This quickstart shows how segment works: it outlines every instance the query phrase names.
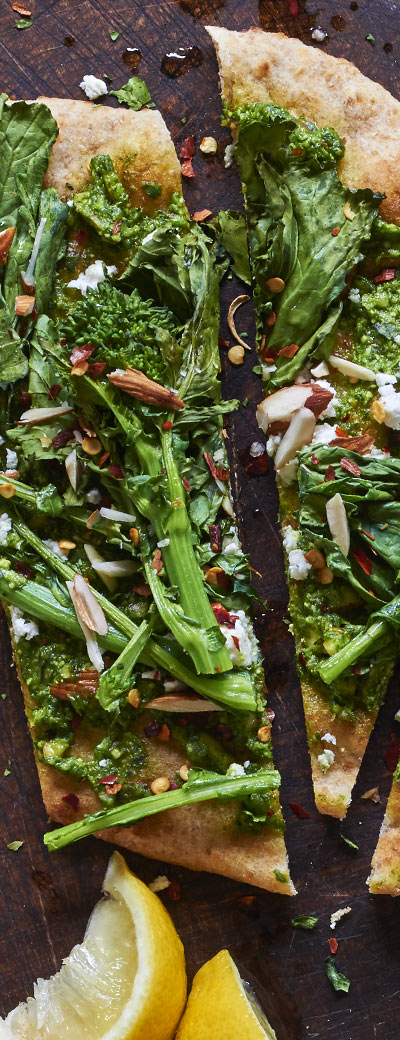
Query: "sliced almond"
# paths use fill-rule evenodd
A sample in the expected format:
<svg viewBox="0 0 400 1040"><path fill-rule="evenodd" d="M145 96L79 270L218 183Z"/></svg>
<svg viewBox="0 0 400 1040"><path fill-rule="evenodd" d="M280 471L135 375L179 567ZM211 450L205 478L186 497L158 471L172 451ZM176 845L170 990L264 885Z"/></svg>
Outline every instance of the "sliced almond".
<svg viewBox="0 0 400 1040"><path fill-rule="evenodd" d="M74 581L67 581L66 585L72 600L76 615L80 626L85 637L88 655L89 659L98 673L104 671L104 664L102 656L95 634L86 624L82 618L78 606L78 600L75 589L75 578ZM82 577L82 582L86 585Z"/></svg>
<svg viewBox="0 0 400 1040"><path fill-rule="evenodd" d="M316 419L314 413L305 407L301 407L294 415L286 432L283 437L281 442L278 447L275 457L275 466L278 470L295 457L297 451L311 442L316 423Z"/></svg>
<svg viewBox="0 0 400 1040"><path fill-rule="evenodd" d="M173 391L150 379L140 371L132 368L128 368L125 370L117 370L107 376L111 383L132 396L146 403L159 406L164 409L173 410L180 410L185 407L184 403Z"/></svg>
<svg viewBox="0 0 400 1040"><path fill-rule="evenodd" d="M328 360L330 365L349 378L359 379L366 381L375 381L376 377L376 373L367 367L359 365L347 359L345 359L335 355L331 355Z"/></svg>
<svg viewBox="0 0 400 1040"><path fill-rule="evenodd" d="M188 713L223 710L221 706L211 701L190 693L181 694L178 693L174 694L166 694L154 699L145 706L152 710L158 710L162 711Z"/></svg>
<svg viewBox="0 0 400 1040"><path fill-rule="evenodd" d="M14 238L16 227L10 227L5 229L0 232L0 264L5 262L8 256L9 251Z"/></svg>
<svg viewBox="0 0 400 1040"><path fill-rule="evenodd" d="M232 518L236 517L235 516L232 503L229 495L225 495L223 499L221 504L223 509L226 514Z"/></svg>
<svg viewBox="0 0 400 1040"><path fill-rule="evenodd" d="M35 306L35 297L30 295L18 295L15 300L15 314L19 316L26 316L30 315L33 311Z"/></svg>
<svg viewBox="0 0 400 1040"><path fill-rule="evenodd" d="M81 475L82 475L82 465L79 460L76 453L75 447L65 459L65 466L70 484L75 492L77 491Z"/></svg>
<svg viewBox="0 0 400 1040"><path fill-rule="evenodd" d="M105 507L100 507L100 516L105 519L108 519L115 522L120 523L124 522L131 523L135 521L136 517L134 514L125 512L111 508Z"/></svg>
<svg viewBox="0 0 400 1040"><path fill-rule="evenodd" d="M329 367L323 360L315 367L310 370L312 375L317 379L319 378L323 378L329 375Z"/></svg>
<svg viewBox="0 0 400 1040"><path fill-rule="evenodd" d="M94 564L105 563L104 559L98 551L91 545L88 543L84 543L84 550L93 568L96 569ZM110 592L114 592L117 584L115 576L100 573L100 577Z"/></svg>
<svg viewBox="0 0 400 1040"><path fill-rule="evenodd" d="M245 303L250 300L250 295L242 294L235 298L230 304L227 317L228 326L236 342L242 346L246 350L250 350L251 348L239 335L237 332L234 321L234 316L237 309Z"/></svg>
<svg viewBox="0 0 400 1040"><path fill-rule="evenodd" d="M59 406L40 408L31 408L22 413L18 422L20 424L34 424L47 421L58 418L73 411L72 406L65 404Z"/></svg>
<svg viewBox="0 0 400 1040"><path fill-rule="evenodd" d="M84 579L82 575L76 573L73 580L74 603L79 619L92 631L100 635L106 635L108 631L108 624L103 610L93 592Z"/></svg>
<svg viewBox="0 0 400 1040"><path fill-rule="evenodd" d="M260 427L265 433L272 424L276 422L288 424L295 412L304 406L305 402L310 395L310 384L297 384L289 387L284 387L265 398L259 405L257 409L257 420Z"/></svg>
<svg viewBox="0 0 400 1040"><path fill-rule="evenodd" d="M12 9L22 17L30 18L32 12L31 9L24 4L15 1L12 5Z"/></svg>
<svg viewBox="0 0 400 1040"><path fill-rule="evenodd" d="M337 492L326 504L326 515L329 528L333 539L347 558L350 546L350 531L345 506L341 495Z"/></svg>
<svg viewBox="0 0 400 1040"><path fill-rule="evenodd" d="M89 516L86 521L86 527L90 530L91 530L93 526L97 523L100 517L100 511L96 508Z"/></svg>

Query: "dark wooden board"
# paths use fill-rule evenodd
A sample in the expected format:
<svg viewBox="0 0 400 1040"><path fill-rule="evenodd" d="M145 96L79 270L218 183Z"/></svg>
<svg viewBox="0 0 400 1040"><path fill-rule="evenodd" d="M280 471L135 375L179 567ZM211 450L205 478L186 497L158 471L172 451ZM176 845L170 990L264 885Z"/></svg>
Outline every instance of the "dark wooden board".
<svg viewBox="0 0 400 1040"><path fill-rule="evenodd" d="M257 435L252 403L262 397L259 382L252 372L254 358L247 357L245 367L236 371L224 364L224 390L228 396L250 397L251 403L236 415L231 440L239 516L246 546L251 550L253 566L263 574L258 586L272 608L259 622L265 653L271 707L278 713L274 733L275 758L283 776L282 793L292 874L300 893L295 901L255 891L252 907L242 908L237 897L252 890L215 876L195 874L128 855L129 865L147 882L161 872L181 882L181 900L166 902L184 942L190 975L209 957L226 945L261 999L281 1040L397 1040L400 1034L399 939L400 901L368 896L365 884L391 780L382 758L396 724L392 720L399 703L399 678L392 682L364 760L344 830L361 848L356 856L340 840L338 822L320 817L314 807L301 701L293 660L292 642L285 623L286 597L281 544L277 529L277 494L271 470L263 477L247 478L239 456ZM11 96L29 98L41 93L77 98L83 73L108 74L117 88L129 74L121 56L127 47L137 47L143 56L139 68L177 143L189 133L215 135L220 143L216 160L195 154L196 179L184 188L190 210L242 205L236 168L224 172L222 158L229 135L219 124L220 106L215 58L203 25L209 21L240 29L256 24L311 40L311 28L319 24L329 35L324 47L332 54L353 58L362 70L400 96L398 5L390 0L360 0L359 4L325 0L303 3L295 19L286 0L242 0L187 0L157 3L152 0L119 0L111 6L104 0L36 0L32 29L17 31L11 2L3 0L0 18L1 85ZM10 663L8 634L3 620L1 646L1 726L0 778L10 759L11 774L0 780L0 1014L4 1014L30 992L34 978L54 972L74 943L81 940L88 916L98 896L110 849L93 838L52 856L43 850L42 837L46 824L19 687ZM349 995L335 994L325 976L330 913L349 904L353 912L337 927L337 967L352 979ZM168 52L193 45L201 49L201 64L174 81L161 72L161 59ZM320 920L313 934L291 929L290 918L299 913L314 913ZM311 813L311 820L298 821L288 808L291 800L302 803ZM379 783L381 804L360 800L362 792ZM224 287L223 313L236 291L233 280ZM251 308L240 317L252 343ZM18 838L25 842L18 854L7 850L7 843ZM110 29L120 31L118 42L110 42ZM364 38L370 32L376 40L374 46Z"/></svg>

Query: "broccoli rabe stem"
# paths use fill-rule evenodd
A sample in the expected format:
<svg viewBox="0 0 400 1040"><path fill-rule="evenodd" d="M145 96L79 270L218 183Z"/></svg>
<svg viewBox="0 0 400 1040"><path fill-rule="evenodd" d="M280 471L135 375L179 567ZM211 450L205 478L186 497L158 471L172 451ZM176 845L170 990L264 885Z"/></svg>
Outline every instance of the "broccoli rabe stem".
<svg viewBox="0 0 400 1040"><path fill-rule="evenodd" d="M357 660L365 654L371 653L384 646L391 641L392 636L389 625L382 620L374 623L352 639L348 644L322 664L318 669L320 676L325 683L330 684L336 679L349 667L355 664Z"/></svg>
<svg viewBox="0 0 400 1040"><path fill-rule="evenodd" d="M136 663L145 649L157 617L153 615L149 620L144 619L117 659L108 670L102 673L99 680L99 684L96 696L101 706L107 711L118 710L118 701L121 695L127 690L130 677Z"/></svg>
<svg viewBox="0 0 400 1040"><path fill-rule="evenodd" d="M234 777L207 773L203 775L195 771L189 774L189 779L182 788L157 795L152 795L86 816L81 820L51 832L44 834L44 842L51 852L98 831L115 826L127 826L147 817L168 810L190 804L218 799L231 800L278 789L280 784L280 776L276 770L260 770L256 773Z"/></svg>

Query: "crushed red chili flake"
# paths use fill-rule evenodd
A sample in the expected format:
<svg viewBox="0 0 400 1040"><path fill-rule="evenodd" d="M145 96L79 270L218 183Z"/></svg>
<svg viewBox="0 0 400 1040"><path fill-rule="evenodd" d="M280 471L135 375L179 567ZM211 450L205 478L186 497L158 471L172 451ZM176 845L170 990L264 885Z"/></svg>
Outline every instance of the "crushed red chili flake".
<svg viewBox="0 0 400 1040"><path fill-rule="evenodd" d="M396 273L395 269L384 269L378 275L374 277L373 281L376 283L387 282L393 280L395 277L395 273Z"/></svg>
<svg viewBox="0 0 400 1040"><path fill-rule="evenodd" d="M334 937L330 937L328 940L329 948L332 955L336 955L338 948L338 940Z"/></svg>
<svg viewBox="0 0 400 1040"><path fill-rule="evenodd" d="M135 586L134 589L135 593L140 596L148 597L151 595L151 591L150 587L147 583L143 582Z"/></svg>
<svg viewBox="0 0 400 1040"><path fill-rule="evenodd" d="M97 380L103 373L106 367L106 362L94 362L89 364L88 375L93 380Z"/></svg>
<svg viewBox="0 0 400 1040"><path fill-rule="evenodd" d="M76 793L71 792L61 797L62 801L69 805L71 809L75 812L79 811L80 803L80 799Z"/></svg>
<svg viewBox="0 0 400 1040"><path fill-rule="evenodd" d="M73 240L77 242L81 247L85 246L87 242L88 232L86 228L82 228L77 230L73 236Z"/></svg>
<svg viewBox="0 0 400 1040"><path fill-rule="evenodd" d="M356 665L354 665L353 670L353 674L358 675L362 674L361 673L361 669L360 666Z"/></svg>
<svg viewBox="0 0 400 1040"><path fill-rule="evenodd" d="M346 437L347 435L347 431L341 427L340 426L336 426L335 428L335 432L337 437Z"/></svg>
<svg viewBox="0 0 400 1040"><path fill-rule="evenodd" d="M170 419L162 424L162 429L165 430L171 430L173 427L173 423Z"/></svg>
<svg viewBox="0 0 400 1040"><path fill-rule="evenodd" d="M220 466L216 466L211 456L208 452L202 452L206 463L209 468L211 473L214 478L219 480L224 481L228 480L229 476L229 471L226 467Z"/></svg>
<svg viewBox="0 0 400 1040"><path fill-rule="evenodd" d="M267 709L267 710L266 714L269 722L271 723L274 721L275 717L275 712L271 709Z"/></svg>
<svg viewBox="0 0 400 1040"><path fill-rule="evenodd" d="M167 897L172 901L179 901L181 897L181 891L180 886L177 880L173 879L170 883L168 888L166 892Z"/></svg>
<svg viewBox="0 0 400 1040"><path fill-rule="evenodd" d="M110 456L110 452L106 452L102 454L99 460L99 468L101 468L103 466Z"/></svg>
<svg viewBox="0 0 400 1040"><path fill-rule="evenodd" d="M58 432L52 440L52 446L55 451L63 447L72 440L74 439L74 434L72 429L67 429Z"/></svg>
<svg viewBox="0 0 400 1040"><path fill-rule="evenodd" d="M74 347L70 355L70 361L73 366L77 365L79 362L87 360L90 358L95 349L95 347L89 344L85 344L81 346Z"/></svg>
<svg viewBox="0 0 400 1040"><path fill-rule="evenodd" d="M183 478L182 481L184 487L187 492L190 492L190 485L186 478Z"/></svg>
<svg viewBox="0 0 400 1040"><path fill-rule="evenodd" d="M311 462L314 464L318 464L319 460L318 456L315 455L315 453L312 453L310 457Z"/></svg>
<svg viewBox="0 0 400 1040"><path fill-rule="evenodd" d="M394 772L396 768L400 758L400 744L396 740L395 734L391 734L392 743L386 751L384 755L384 759L386 766L390 772Z"/></svg>
<svg viewBox="0 0 400 1040"><path fill-rule="evenodd" d="M221 347L225 348L229 346L229 341L227 341L224 337L220 336L218 338L218 346Z"/></svg>
<svg viewBox="0 0 400 1040"><path fill-rule="evenodd" d="M195 139L194 134L184 139L180 146L179 151L179 155L180 159L185 160L193 158L195 151Z"/></svg>
<svg viewBox="0 0 400 1040"><path fill-rule="evenodd" d="M23 405L27 406L31 405L32 400L31 395L28 390L22 390L19 395L18 398L19 403Z"/></svg>
<svg viewBox="0 0 400 1040"><path fill-rule="evenodd" d="M375 536L374 536L363 528L361 528L362 533L372 541L376 540L375 539Z"/></svg>
<svg viewBox="0 0 400 1040"><path fill-rule="evenodd" d="M118 782L118 776L117 774L113 774L105 777L100 778L98 782L102 785L106 785L113 784Z"/></svg>
<svg viewBox="0 0 400 1040"><path fill-rule="evenodd" d="M205 220L210 216L212 215L212 211L206 208L201 210L193 212L193 220L196 222L201 222Z"/></svg>
<svg viewBox="0 0 400 1040"><path fill-rule="evenodd" d="M239 652L240 648L240 644L238 636L232 635L232 641L234 644L235 647Z"/></svg>
<svg viewBox="0 0 400 1040"><path fill-rule="evenodd" d="M216 602L211 604L214 615L216 619L219 624L223 624L229 628L235 628L236 621L239 617L237 615L229 613L229 612L220 602Z"/></svg>
<svg viewBox="0 0 400 1040"><path fill-rule="evenodd" d="M288 0L290 13L293 17L297 17L299 9L298 8L298 0Z"/></svg>
<svg viewBox="0 0 400 1040"><path fill-rule="evenodd" d="M361 547L351 553L353 557L364 572L368 576L370 576L372 569L372 562Z"/></svg>
<svg viewBox="0 0 400 1040"><path fill-rule="evenodd" d="M340 227L335 227L332 231L331 233L333 237L335 237L339 234L340 230Z"/></svg>
<svg viewBox="0 0 400 1040"><path fill-rule="evenodd" d="M117 218L114 222L112 229L112 235L114 236L118 234L121 228L121 221Z"/></svg>
<svg viewBox="0 0 400 1040"><path fill-rule="evenodd" d="M221 529L220 525L216 524L211 524L209 528L210 548L213 553L220 553L222 549L222 536Z"/></svg>
<svg viewBox="0 0 400 1040"><path fill-rule="evenodd" d="M57 397L59 393L62 388L61 385L55 384L53 384L50 388L48 394L49 399L54 401Z"/></svg>
<svg viewBox="0 0 400 1040"><path fill-rule="evenodd" d="M181 165L181 172L183 177L190 179L194 179L196 175L193 169L191 158L183 161Z"/></svg>
<svg viewBox="0 0 400 1040"><path fill-rule="evenodd" d="M345 457L343 457L340 461L341 468L347 471L351 474L355 476L361 476L361 470L359 466L354 462L350 460Z"/></svg>
<svg viewBox="0 0 400 1040"><path fill-rule="evenodd" d="M123 479L124 474L121 468L118 464L114 464L110 466L109 465L108 470L109 474L115 478L116 479Z"/></svg>
<svg viewBox="0 0 400 1040"><path fill-rule="evenodd" d="M302 156L304 153L304 149L302 148L292 148L291 151L291 155L294 156Z"/></svg>
<svg viewBox="0 0 400 1040"><path fill-rule="evenodd" d="M288 359L292 359L299 350L299 346L293 343L292 343L285 346L278 351L279 356L287 357Z"/></svg>
<svg viewBox="0 0 400 1040"><path fill-rule="evenodd" d="M17 573L19 573L28 579L32 576L32 571L28 564L18 561L14 564L14 568Z"/></svg>
<svg viewBox="0 0 400 1040"><path fill-rule="evenodd" d="M304 807L297 803L293 802L289 802L289 805L292 811L297 818L302 820L311 818L311 815Z"/></svg>
<svg viewBox="0 0 400 1040"><path fill-rule="evenodd" d="M331 465L327 467L324 477L326 483L336 479L335 476L335 472L334 467Z"/></svg>
<svg viewBox="0 0 400 1040"><path fill-rule="evenodd" d="M299 654L299 661L303 668L307 666L307 661L305 656L301 651Z"/></svg>

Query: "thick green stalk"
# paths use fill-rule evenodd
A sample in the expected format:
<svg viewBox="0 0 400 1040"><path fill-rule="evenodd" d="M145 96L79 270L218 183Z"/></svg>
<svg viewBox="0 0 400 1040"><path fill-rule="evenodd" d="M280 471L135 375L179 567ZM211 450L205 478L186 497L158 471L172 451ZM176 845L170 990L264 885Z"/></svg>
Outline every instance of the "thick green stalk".
<svg viewBox="0 0 400 1040"><path fill-rule="evenodd" d="M193 780L189 779L182 788L157 795L152 795L109 809L102 810L95 814L86 816L81 820L51 832L44 833L44 842L51 852L98 831L115 826L125 826L134 824L139 820L164 811L200 802L214 800L219 798L231 800L248 796L255 793L260 794L280 788L280 776L276 770L260 770L258 773L232 777L206 773L204 779L196 773Z"/></svg>
<svg viewBox="0 0 400 1040"><path fill-rule="evenodd" d="M103 709L110 711L117 709L119 696L126 690L130 676L146 645L155 623L157 617L153 615L150 620L144 619L138 628L136 633L129 641L117 659L106 672L101 675L96 696Z"/></svg>
<svg viewBox="0 0 400 1040"><path fill-rule="evenodd" d="M363 632L356 636L345 646L339 651L333 655L319 667L319 672L320 676L325 683L330 684L343 673L345 669L351 666L364 654L374 652L379 642L379 648L385 645L391 641L392 635L389 625L385 621L381 620L374 623Z"/></svg>

